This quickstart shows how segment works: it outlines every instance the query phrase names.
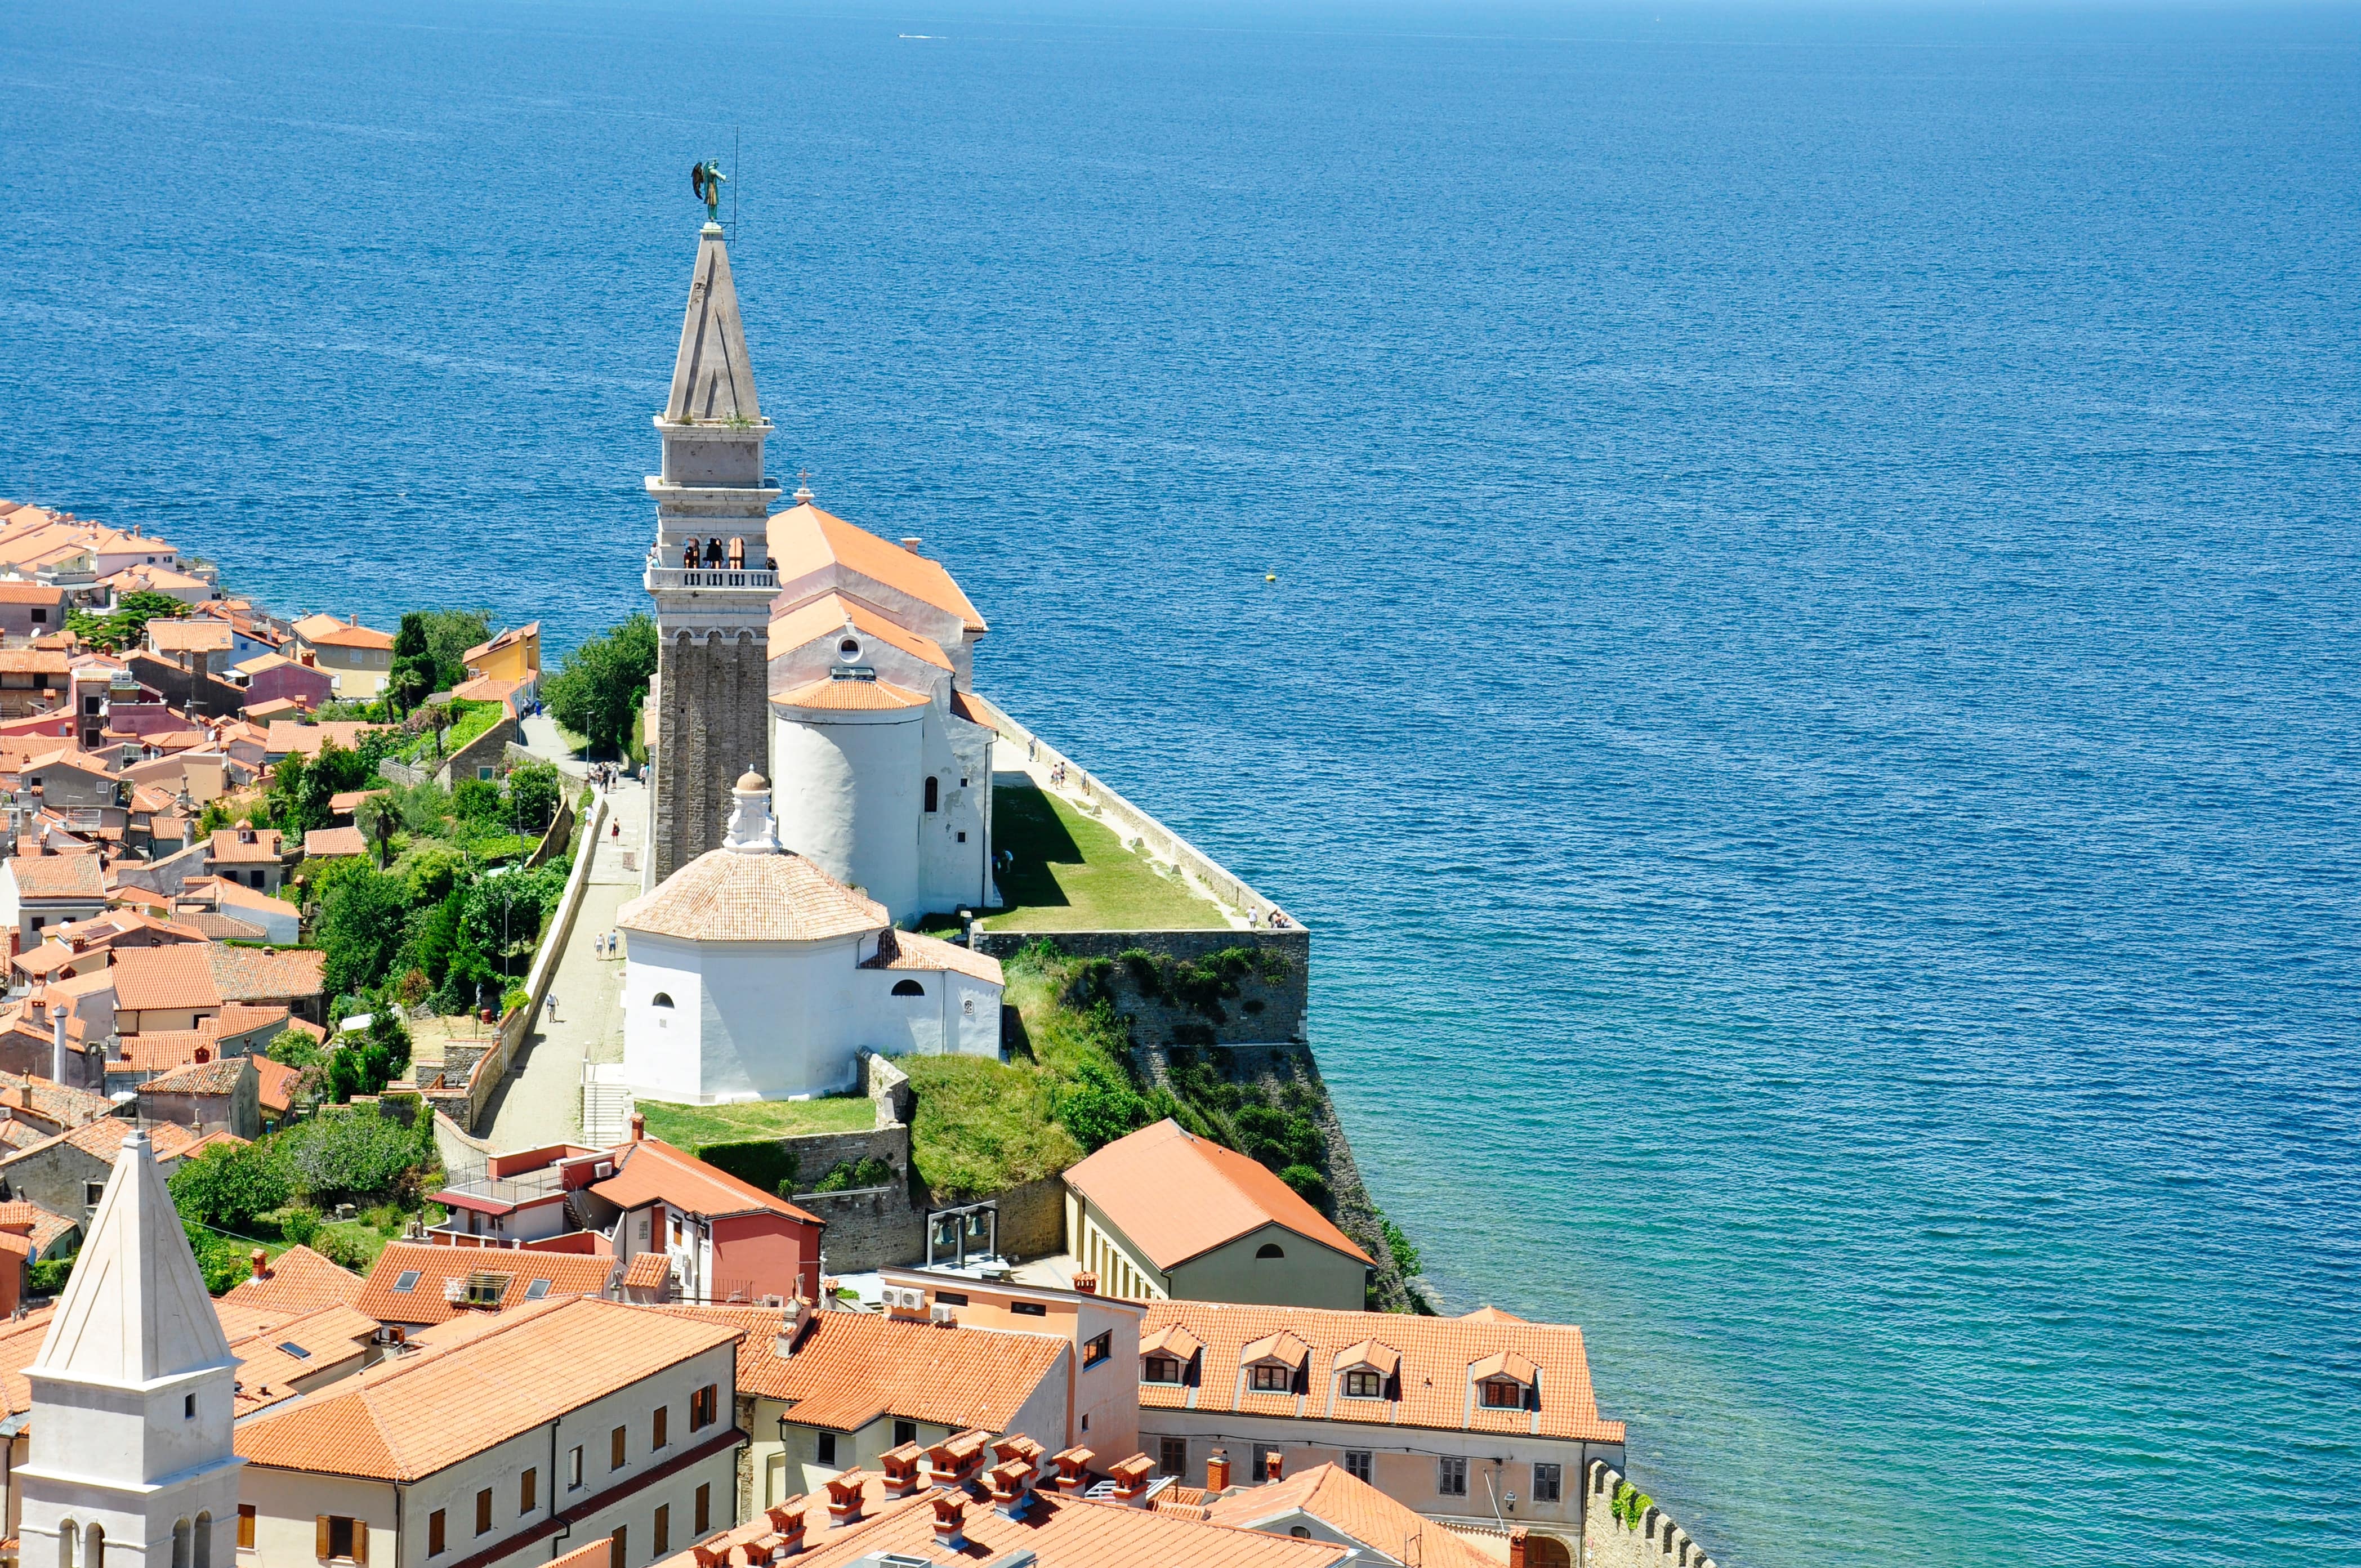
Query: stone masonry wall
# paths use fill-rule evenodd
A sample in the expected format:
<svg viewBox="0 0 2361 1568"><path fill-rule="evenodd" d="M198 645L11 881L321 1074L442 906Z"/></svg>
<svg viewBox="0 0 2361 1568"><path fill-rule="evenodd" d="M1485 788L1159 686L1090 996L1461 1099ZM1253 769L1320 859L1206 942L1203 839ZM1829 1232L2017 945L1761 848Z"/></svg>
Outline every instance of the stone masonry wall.
<svg viewBox="0 0 2361 1568"><path fill-rule="evenodd" d="M511 765L508 755L511 746L521 737L521 727L514 718L502 718L485 732L449 756L438 769L437 779L447 789L462 780L477 779L480 766L491 766L495 778L505 774Z"/></svg>
<svg viewBox="0 0 2361 1568"><path fill-rule="evenodd" d="M1585 1478L1583 1568L1714 1568L1713 1561L1662 1510L1652 1504L1644 1511L1635 1530L1616 1519L1612 1507L1614 1497L1626 1477L1603 1461L1593 1461Z"/></svg>
<svg viewBox="0 0 2361 1568"><path fill-rule="evenodd" d="M1239 982L1239 996L1217 1001L1211 1011L1145 993L1130 969L1118 961L1108 978L1116 1011L1133 1018L1133 1040L1142 1046L1268 1044L1305 1038L1311 933L1299 927L1286 930L1194 930L1059 933L1049 936L1060 950L1076 957L1114 959L1135 948L1174 961L1197 961L1226 949L1244 948L1274 955L1282 968L1274 980L1247 976ZM971 941L977 949L1005 961L1042 934L977 931Z"/></svg>
<svg viewBox="0 0 2361 1568"><path fill-rule="evenodd" d="M683 631L660 644L655 701L658 705L652 850L654 879L660 883L684 863L721 844L733 804L730 792L736 779L750 768L767 773L769 766L766 643L762 636L713 637L699 644Z"/></svg>
<svg viewBox="0 0 2361 1568"><path fill-rule="evenodd" d="M925 1242L925 1215L922 1208L912 1201L906 1181L890 1186L833 1193L796 1195L792 1201L820 1218L827 1225L822 1241L824 1265L831 1275L866 1271L881 1266L903 1265L923 1256Z"/></svg>

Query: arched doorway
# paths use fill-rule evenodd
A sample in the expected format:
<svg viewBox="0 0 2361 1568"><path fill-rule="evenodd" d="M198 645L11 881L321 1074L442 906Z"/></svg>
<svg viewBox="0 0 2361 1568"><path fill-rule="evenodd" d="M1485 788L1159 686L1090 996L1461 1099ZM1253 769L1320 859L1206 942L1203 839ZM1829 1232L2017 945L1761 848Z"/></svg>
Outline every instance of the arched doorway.
<svg viewBox="0 0 2361 1568"><path fill-rule="evenodd" d="M1529 1537L1526 1545L1525 1562L1528 1568L1572 1568L1572 1557L1567 1544L1556 1537L1536 1534Z"/></svg>

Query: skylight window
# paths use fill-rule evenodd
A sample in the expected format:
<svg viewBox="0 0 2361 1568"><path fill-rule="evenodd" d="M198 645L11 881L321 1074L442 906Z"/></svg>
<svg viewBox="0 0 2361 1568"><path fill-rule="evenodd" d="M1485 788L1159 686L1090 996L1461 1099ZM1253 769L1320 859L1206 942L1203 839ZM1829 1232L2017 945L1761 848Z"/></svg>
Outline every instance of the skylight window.
<svg viewBox="0 0 2361 1568"><path fill-rule="evenodd" d="M309 1360L312 1356L312 1352L299 1344L292 1342L281 1342L277 1348L300 1360Z"/></svg>
<svg viewBox="0 0 2361 1568"><path fill-rule="evenodd" d="M532 1280L525 1294L525 1300L540 1299L547 1294L552 1283L548 1278Z"/></svg>
<svg viewBox="0 0 2361 1568"><path fill-rule="evenodd" d="M396 1293L408 1293L413 1290L421 1277L421 1270L405 1270L399 1276L392 1288Z"/></svg>

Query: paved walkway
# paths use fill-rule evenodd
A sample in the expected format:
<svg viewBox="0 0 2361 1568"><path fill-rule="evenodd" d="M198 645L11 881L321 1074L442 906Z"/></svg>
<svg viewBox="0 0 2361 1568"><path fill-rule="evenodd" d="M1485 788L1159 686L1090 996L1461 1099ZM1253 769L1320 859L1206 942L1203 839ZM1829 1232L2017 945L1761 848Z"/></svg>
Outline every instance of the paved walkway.
<svg viewBox="0 0 2361 1568"><path fill-rule="evenodd" d="M500 1151L516 1150L571 1140L580 1132L582 1064L621 1060L621 959L598 955L598 939L613 930L618 909L640 892L639 857L644 841L646 790L635 782L626 782L609 793L609 826L602 831L572 936L560 959L537 1029L521 1050L492 1102L486 1137Z"/></svg>

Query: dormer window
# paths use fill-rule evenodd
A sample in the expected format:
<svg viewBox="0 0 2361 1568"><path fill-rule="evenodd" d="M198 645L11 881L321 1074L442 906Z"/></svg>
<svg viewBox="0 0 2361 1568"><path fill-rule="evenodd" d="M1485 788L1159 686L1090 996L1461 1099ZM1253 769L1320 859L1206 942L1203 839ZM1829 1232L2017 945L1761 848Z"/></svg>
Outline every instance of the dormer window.
<svg viewBox="0 0 2361 1568"><path fill-rule="evenodd" d="M1144 1358L1141 1380L1145 1383L1170 1385L1179 1385L1183 1381L1185 1364L1176 1357L1162 1355L1151 1355Z"/></svg>
<svg viewBox="0 0 2361 1568"><path fill-rule="evenodd" d="M1510 1379L1496 1378L1484 1381L1480 1386L1480 1400L1483 1408L1497 1409L1515 1409L1523 1408L1526 1386Z"/></svg>
<svg viewBox="0 0 2361 1568"><path fill-rule="evenodd" d="M1366 1369L1356 1369L1345 1374L1345 1393L1347 1398L1377 1399L1384 1398L1384 1378L1378 1372Z"/></svg>
<svg viewBox="0 0 2361 1568"><path fill-rule="evenodd" d="M1265 1361L1249 1367L1249 1387L1257 1392L1293 1393L1295 1367Z"/></svg>

